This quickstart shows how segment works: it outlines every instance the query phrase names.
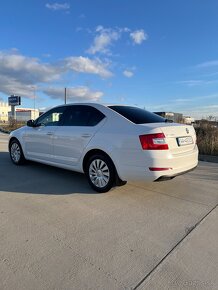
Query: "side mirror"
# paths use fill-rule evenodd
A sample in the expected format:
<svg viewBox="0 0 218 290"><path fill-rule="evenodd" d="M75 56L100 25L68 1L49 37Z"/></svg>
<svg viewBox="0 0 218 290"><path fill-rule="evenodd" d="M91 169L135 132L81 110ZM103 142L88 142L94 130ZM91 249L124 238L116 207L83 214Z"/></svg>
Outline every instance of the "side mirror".
<svg viewBox="0 0 218 290"><path fill-rule="evenodd" d="M27 126L30 127L34 127L34 121L32 120L28 120L27 122Z"/></svg>

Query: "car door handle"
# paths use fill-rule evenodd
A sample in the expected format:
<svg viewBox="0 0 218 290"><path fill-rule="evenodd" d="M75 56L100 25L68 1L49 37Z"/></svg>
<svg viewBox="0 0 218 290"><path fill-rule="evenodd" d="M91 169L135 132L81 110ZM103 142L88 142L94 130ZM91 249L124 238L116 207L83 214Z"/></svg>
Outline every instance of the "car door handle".
<svg viewBox="0 0 218 290"><path fill-rule="evenodd" d="M50 132L49 133L48 131L46 135L51 136L55 134L51 132Z"/></svg>
<svg viewBox="0 0 218 290"><path fill-rule="evenodd" d="M84 138L88 138L91 137L91 134L86 133L82 134L83 139Z"/></svg>

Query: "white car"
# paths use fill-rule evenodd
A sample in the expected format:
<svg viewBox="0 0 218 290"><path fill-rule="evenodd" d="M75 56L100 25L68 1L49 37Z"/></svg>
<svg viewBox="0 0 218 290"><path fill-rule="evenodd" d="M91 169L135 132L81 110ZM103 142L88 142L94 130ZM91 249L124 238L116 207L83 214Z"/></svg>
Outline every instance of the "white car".
<svg viewBox="0 0 218 290"><path fill-rule="evenodd" d="M30 160L79 172L85 173L92 188L98 192L106 192L114 185L121 185L129 181L157 181L171 179L176 176L187 172L195 168L198 162L198 149L196 143L196 136L194 127L175 123L170 123L165 119L155 114L139 108L130 106L116 105L107 106L93 103L79 103L59 106L48 111L35 120L28 121L26 126L11 132L9 142L9 150L12 161L18 166L26 160Z"/></svg>

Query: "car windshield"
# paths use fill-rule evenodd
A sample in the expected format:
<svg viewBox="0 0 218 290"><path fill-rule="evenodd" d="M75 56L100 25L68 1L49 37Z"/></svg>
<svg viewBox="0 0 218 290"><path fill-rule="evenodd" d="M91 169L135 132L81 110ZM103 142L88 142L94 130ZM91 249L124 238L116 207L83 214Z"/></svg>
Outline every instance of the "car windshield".
<svg viewBox="0 0 218 290"><path fill-rule="evenodd" d="M128 106L109 106L109 108L115 111L132 122L136 124L155 123L166 122L166 119L153 113L152 113L140 108Z"/></svg>

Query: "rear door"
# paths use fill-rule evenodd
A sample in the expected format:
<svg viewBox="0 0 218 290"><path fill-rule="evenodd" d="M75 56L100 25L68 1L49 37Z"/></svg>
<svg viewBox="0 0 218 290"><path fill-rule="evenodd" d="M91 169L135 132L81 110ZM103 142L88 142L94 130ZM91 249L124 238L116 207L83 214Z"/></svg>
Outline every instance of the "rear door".
<svg viewBox="0 0 218 290"><path fill-rule="evenodd" d="M54 154L55 162L67 165L73 166L77 164L83 152L87 145L101 126L105 117L103 113L91 106L85 105L73 105L71 106L67 106L67 110L64 117L63 125L56 130L54 140Z"/></svg>

